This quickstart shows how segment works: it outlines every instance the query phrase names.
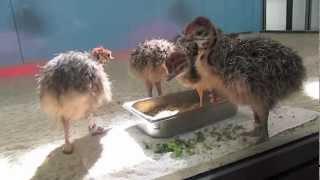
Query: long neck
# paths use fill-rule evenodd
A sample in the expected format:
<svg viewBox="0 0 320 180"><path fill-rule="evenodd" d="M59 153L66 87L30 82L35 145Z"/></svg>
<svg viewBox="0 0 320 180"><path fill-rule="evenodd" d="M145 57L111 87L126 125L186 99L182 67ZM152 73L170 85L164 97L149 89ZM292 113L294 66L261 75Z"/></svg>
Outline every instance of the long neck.
<svg viewBox="0 0 320 180"><path fill-rule="evenodd" d="M93 55L91 52L89 55L89 58L93 60L99 64L102 65L106 64L100 59L98 59L98 57Z"/></svg>
<svg viewBox="0 0 320 180"><path fill-rule="evenodd" d="M231 42L230 38L226 37L222 32L218 32L217 37L215 44L212 44L212 46L209 51L210 51L208 55L208 64L216 67L217 68L220 66L222 66L227 55L231 48Z"/></svg>
<svg viewBox="0 0 320 180"><path fill-rule="evenodd" d="M96 56L95 56L91 53L88 54L88 55L90 59L91 59L98 62L98 60Z"/></svg>

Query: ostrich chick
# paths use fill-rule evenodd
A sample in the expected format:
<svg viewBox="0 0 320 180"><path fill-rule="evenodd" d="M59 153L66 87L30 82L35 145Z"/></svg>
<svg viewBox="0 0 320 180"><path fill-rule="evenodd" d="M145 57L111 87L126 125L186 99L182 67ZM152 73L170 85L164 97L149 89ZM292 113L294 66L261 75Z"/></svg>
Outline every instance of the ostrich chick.
<svg viewBox="0 0 320 180"><path fill-rule="evenodd" d="M204 106L203 105L203 96L205 91L207 91L211 94L213 98L213 102L217 102L218 97L214 91L209 87L207 82L203 81L203 80L197 71L195 65L195 63L200 56L198 54L198 47L196 43L191 41L188 41L181 36L176 38L175 44L177 50L170 55L166 62L166 66L168 70L169 75L168 82L176 76L177 81L185 87L195 89L199 95L200 103L200 107Z"/></svg>
<svg viewBox="0 0 320 180"><path fill-rule="evenodd" d="M207 86L207 84L200 80L198 80L200 77L195 68L194 64L195 60L193 59L188 58L184 53L178 51L173 53L172 53L170 57L168 59L167 67L170 75L168 79L169 82L175 76L178 81L182 85L187 88L195 89L199 97L200 105L201 108L203 105L203 97L204 91L209 89ZM176 74L178 75L173 75Z"/></svg>
<svg viewBox="0 0 320 180"><path fill-rule="evenodd" d="M39 76L40 101L41 109L53 118L62 122L64 130L65 144L62 151L67 154L72 153L73 149L69 139L69 127L70 121L87 118L100 107L103 103L111 101L111 92L110 83L108 77L104 71L103 64L112 59L111 51L102 47L92 49L91 54L84 52L79 52L73 51L62 53L55 57L42 67ZM97 127L94 120L90 118L89 125L89 131L92 135L96 135L104 133L105 129L101 127Z"/></svg>
<svg viewBox="0 0 320 180"><path fill-rule="evenodd" d="M195 68L201 78L207 82L209 86L228 98L232 102L236 104L245 104L250 106L253 110L255 125L255 129L251 132L246 133L249 135L261 135L261 140L268 138L268 121L269 112L278 101L301 88L303 79L305 75L305 69L303 65L301 57L291 49L271 39L260 38L256 38L234 41L225 35L208 19L204 17L198 17L186 26L184 33L186 39L197 43L199 48L198 53L200 57L195 64Z"/></svg>
<svg viewBox="0 0 320 180"><path fill-rule="evenodd" d="M203 95L205 90L207 90L206 85L206 84L199 80L200 77L195 68L195 63L197 56L198 51L197 44L193 42L189 42L180 37L179 36L175 42L176 50L176 51L172 53L166 61L166 65L169 75L167 80L169 81L175 77L178 81L181 84L185 87L189 88L194 89L196 90L199 96L200 103L200 107L204 106L203 105Z"/></svg>
<svg viewBox="0 0 320 180"><path fill-rule="evenodd" d="M153 39L151 40L147 40L139 44L137 48L131 53L130 64L130 71L137 77L145 82L145 85L148 92L148 96L152 98L152 92L154 85L157 89L159 97L162 95L162 91L161 82L166 78L168 74L167 69L165 65L165 61L174 50L175 48L174 44L166 40L162 39Z"/></svg>

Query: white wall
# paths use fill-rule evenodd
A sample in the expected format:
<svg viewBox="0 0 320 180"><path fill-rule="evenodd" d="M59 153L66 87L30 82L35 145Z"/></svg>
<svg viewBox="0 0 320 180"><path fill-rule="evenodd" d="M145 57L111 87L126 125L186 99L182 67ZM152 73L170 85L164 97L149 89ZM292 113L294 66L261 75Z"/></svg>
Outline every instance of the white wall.
<svg viewBox="0 0 320 180"><path fill-rule="evenodd" d="M286 30L286 7L287 5L286 0L267 0L266 3L266 30Z"/></svg>
<svg viewBox="0 0 320 180"><path fill-rule="evenodd" d="M311 30L319 30L319 8L320 8L319 4L319 0L312 0L311 16Z"/></svg>
<svg viewBox="0 0 320 180"><path fill-rule="evenodd" d="M293 0L293 7L292 24L292 30L305 30L305 26L306 8L306 0Z"/></svg>

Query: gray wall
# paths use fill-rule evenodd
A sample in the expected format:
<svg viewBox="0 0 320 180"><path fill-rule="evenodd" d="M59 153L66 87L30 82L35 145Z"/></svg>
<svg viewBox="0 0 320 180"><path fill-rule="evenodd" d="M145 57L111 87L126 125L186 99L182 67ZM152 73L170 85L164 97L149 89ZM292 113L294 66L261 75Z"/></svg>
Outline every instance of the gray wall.
<svg viewBox="0 0 320 180"><path fill-rule="evenodd" d="M319 0L312 0L311 18L311 30L319 30L319 8L320 8L319 4Z"/></svg>

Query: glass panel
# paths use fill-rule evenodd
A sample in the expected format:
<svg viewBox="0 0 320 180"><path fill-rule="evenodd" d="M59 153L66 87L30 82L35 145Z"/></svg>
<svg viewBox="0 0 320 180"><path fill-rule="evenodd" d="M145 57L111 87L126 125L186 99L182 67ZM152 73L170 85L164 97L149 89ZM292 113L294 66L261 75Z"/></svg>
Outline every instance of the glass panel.
<svg viewBox="0 0 320 180"><path fill-rule="evenodd" d="M319 31L319 8L320 8L319 4L319 0L312 0L311 13L311 30L318 31Z"/></svg>
<svg viewBox="0 0 320 180"><path fill-rule="evenodd" d="M266 30L286 30L286 12L287 4L286 0L267 0L266 3Z"/></svg>
<svg viewBox="0 0 320 180"><path fill-rule="evenodd" d="M293 7L292 24L292 30L305 30L305 26L306 10L306 0L293 0Z"/></svg>
<svg viewBox="0 0 320 180"><path fill-rule="evenodd" d="M17 69L11 68L13 77L3 77L0 70L0 167L1 179L50 179L162 179L182 179L212 169L224 166L280 146L311 134L318 131L319 92L318 63L319 58L318 47L319 36L315 33L257 33L261 29L262 1L252 0L174 0L153 1L147 0L102 0L98 1L60 0L13 0L18 24L22 36L23 48L28 64L21 67L22 75L15 75ZM188 118L166 118L165 121L147 122L134 115L130 115L122 106L124 103L147 98L148 78L157 79L166 71L156 57L152 64L148 61L156 54L165 59L167 49L157 48L153 52L147 44L141 52L147 53L139 65L148 67L141 77L135 78L128 72L130 54L139 42L153 38L171 38L182 31L186 24L199 15L208 17L224 32L250 31L255 33L239 34L240 38L266 37L276 40L298 52L307 70L305 81L299 90L276 105L270 113L268 124L270 138L262 142L257 142L260 134L243 133L253 130L255 125L252 110L240 104L236 116L215 122L200 129L166 139L152 138L139 130L136 125L145 123L145 128L153 132L170 129L176 132L214 120L228 112L208 103L210 99L204 93L204 102L205 108L198 106L198 95L193 90L194 86L186 88L175 80L169 83L162 80L163 95L178 93L181 95L186 90L192 91L195 99L191 104L185 96L170 99L174 103L159 103L166 106L156 106L165 115L176 113L185 113ZM225 39L217 33L200 33L197 39L202 43L209 39L214 41L219 46L210 46L210 53L226 54L225 59L235 54L240 61L225 63L222 58L218 68L212 68L216 63L199 69L198 63L185 63L192 67L192 76L185 76L191 84L198 79L209 77L207 81L215 81L221 86L225 86L224 80L235 81L228 88L233 87L237 90L232 95L248 97L246 89L241 89L244 83L256 82L260 90L269 95L270 86L274 87L283 83L283 78L292 77L295 67L290 68L292 58L284 58L273 66L267 61L261 61L265 57L274 58L285 57L290 51L279 52L278 46L266 53L264 44L255 46L238 39ZM66 155L62 153L64 141L63 125L56 119L52 119L43 112L44 107L55 115L63 111L70 117L81 111L84 115L103 100L91 106L100 96L96 96L108 83L99 83L104 69L110 80L113 100L93 113L92 120L97 120L97 124L110 129L106 134L92 137L88 132L88 118L71 121L71 140L74 146L74 154ZM98 69L92 61L98 56L67 56L76 60L65 64L64 58L58 64L52 63L57 73L48 73L47 84L53 94L46 99L48 103L41 108L36 75L39 70L38 65L43 65L42 59L49 59L60 53L70 50L89 50L101 44L113 51L115 59ZM16 34L12 25L7 1L0 0L0 62L17 63L19 55L16 42ZM268 0L269 30L285 30L286 0ZM262 89L256 77L267 78L266 87ZM155 106L154 101L149 101L140 105L147 109ZM278 94L284 90L277 86L272 93ZM217 71L228 72L223 76L215 77ZM161 88L160 83L155 83L154 91ZM221 102L221 98L216 98L216 106ZM200 73L210 67L206 75ZM67 100L61 101L70 94L67 92L72 92ZM290 84L294 84L295 78L291 78ZM181 107L171 106L177 102ZM161 48L169 43L160 43ZM183 120L194 120L193 124ZM71 85L68 91L63 87ZM163 96L156 96L167 102ZM105 54L99 57L111 57ZM200 20L199 24L207 24ZM283 77L282 73L290 73Z"/></svg>

